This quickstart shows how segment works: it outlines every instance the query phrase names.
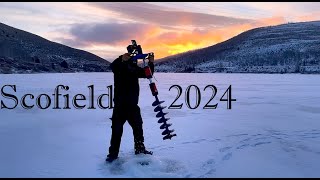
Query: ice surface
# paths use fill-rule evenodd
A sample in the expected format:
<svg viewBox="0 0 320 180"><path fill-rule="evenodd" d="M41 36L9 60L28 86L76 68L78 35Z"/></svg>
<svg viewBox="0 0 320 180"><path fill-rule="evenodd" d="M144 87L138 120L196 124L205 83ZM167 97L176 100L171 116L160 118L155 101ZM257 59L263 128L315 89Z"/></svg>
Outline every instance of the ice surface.
<svg viewBox="0 0 320 180"><path fill-rule="evenodd" d="M111 135L111 119L112 109L75 109L72 105L70 110L52 109L42 110L36 107L30 110L23 109L20 105L13 110L0 109L0 177L7 177L320 177L320 155L320 93L319 75L274 74L184 74L156 73L156 82L159 92L159 100L165 100L164 106L169 106L177 96L177 90L168 88L175 84L180 85L184 91L175 104L183 103L183 109L165 109L170 122L177 135L170 140L163 141L158 120L151 104L154 100L148 85L148 80L140 79L140 104L144 125L145 143L147 148L154 152L154 156L135 156L133 150L133 138L132 131L128 123L125 124L119 159L110 165L105 164L105 160ZM0 75L0 85L12 84L17 85L17 93L5 89L20 98L23 94L31 93L36 96L43 93L53 94L55 87L60 84L68 85L70 97L76 94L82 93L88 97L88 86L94 84L95 98L102 94L107 92L107 86L113 84L113 73L79 73L77 74L66 74ZM186 87L193 84L201 89L201 104L196 110L188 109L184 100ZM203 91L204 87L210 84L217 86L218 92L211 104L219 103L217 109L202 109L213 93L209 90ZM227 110L227 103L218 101L230 84L232 87L232 97L238 100L232 103L232 110ZM195 92L193 88L190 93L191 103L194 103ZM149 165L142 166L138 162L148 162ZM10 100L0 97L5 102L9 104ZM82 104L89 104L83 100ZM31 104L35 101L27 101ZM63 90L59 91L64 94Z"/></svg>

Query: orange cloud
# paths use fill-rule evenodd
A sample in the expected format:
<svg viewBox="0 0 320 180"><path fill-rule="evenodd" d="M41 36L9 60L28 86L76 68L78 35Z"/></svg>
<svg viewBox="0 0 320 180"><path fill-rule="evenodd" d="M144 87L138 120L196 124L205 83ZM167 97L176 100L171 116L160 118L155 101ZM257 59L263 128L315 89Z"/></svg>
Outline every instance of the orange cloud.
<svg viewBox="0 0 320 180"><path fill-rule="evenodd" d="M282 24L287 22L286 21L284 17L282 16L274 16L270 18L265 18L258 20L256 24L254 24L258 27L265 26L270 26Z"/></svg>
<svg viewBox="0 0 320 180"><path fill-rule="evenodd" d="M296 19L296 21L312 21L319 20L320 18L320 12L313 12L315 13L305 14L307 15L298 16Z"/></svg>
<svg viewBox="0 0 320 180"><path fill-rule="evenodd" d="M152 51L156 53L157 58L162 58L171 55L205 47L224 41L242 32L252 28L252 25L246 24L242 25L236 25L224 28L216 29L205 30L201 31L201 30L186 31L180 30L182 31L174 31L162 33L159 31L159 35L150 37L147 33L144 37L148 37L145 40L141 41L141 44L146 51ZM154 30L150 30L151 32Z"/></svg>
<svg viewBox="0 0 320 180"><path fill-rule="evenodd" d="M239 34L245 31L258 27L274 25L285 23L285 19L282 17L272 17L270 18L261 19L253 23L247 23L238 25L234 25L226 27L214 29L200 30L196 29L192 31L183 30L177 31L178 30L164 33L160 33L158 36L154 36L151 38L149 38L145 41L143 41L143 48L155 52L157 58L161 58L179 53L185 52L191 50L202 48L216 44L222 42ZM148 37L147 33L144 37Z"/></svg>

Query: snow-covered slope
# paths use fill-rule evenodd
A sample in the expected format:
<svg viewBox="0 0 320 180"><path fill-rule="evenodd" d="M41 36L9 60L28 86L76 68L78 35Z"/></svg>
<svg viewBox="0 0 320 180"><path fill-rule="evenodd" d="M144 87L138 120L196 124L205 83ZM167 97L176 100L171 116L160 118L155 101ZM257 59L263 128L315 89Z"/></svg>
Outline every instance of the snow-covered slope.
<svg viewBox="0 0 320 180"><path fill-rule="evenodd" d="M112 165L106 165L104 161L107 154L111 135L111 123L110 118L113 110L91 109L77 109L73 108L68 110L50 108L46 110L41 110L36 107L30 110L23 109L20 105L13 110L0 109L0 177L320 177L320 107L319 103L320 95L319 75L277 74L218 74L156 73L157 85L159 92L159 98L166 101L163 105L168 106L173 102L177 95L177 90L169 89L171 85L178 84L183 88L182 94L175 104L185 103L182 109L165 109L171 119L172 127L178 135L171 140L163 141L155 113L151 104L154 100L149 88L147 79L140 79L140 105L144 123L145 143L148 148L154 152L153 156L135 157L133 150L133 136L129 124L125 123L119 159ZM79 93L89 96L88 86L94 84L95 100L99 95L107 92L107 86L113 84L113 73L80 73L76 74L30 74L0 75L0 87L6 84L17 84L17 93L5 87L5 92L12 93L20 98L24 94L31 93L37 96L43 93L51 95L57 85L62 84L71 87L67 92L62 90L61 94L69 94L70 98ZM186 107L184 96L186 87L192 84L197 85L201 91L201 102L199 108L192 110ZM203 91L204 87L209 84L216 85L218 92L211 104L219 103L217 109L202 109L213 93L209 90ZM232 104L232 110L227 110L227 103L219 100L229 85L232 85L232 98L237 99ZM191 102L194 106L195 93L193 88L190 93ZM2 100L8 105L13 101L0 96ZM149 166L138 165L142 161L149 161ZM31 101L28 96L26 102L30 105L35 103L35 99ZM90 104L88 99L78 104ZM62 95L59 104L64 105Z"/></svg>
<svg viewBox="0 0 320 180"><path fill-rule="evenodd" d="M24 73L47 72L104 72L109 71L109 62L95 55L85 51L76 49L57 43L49 41L41 37L0 23L0 73Z"/></svg>
<svg viewBox="0 0 320 180"><path fill-rule="evenodd" d="M320 21L312 22L290 23L276 26L263 27L250 30L240 34L226 41L209 47L188 52L164 58L158 61L158 71L169 72L243 72L266 73L320 73Z"/></svg>

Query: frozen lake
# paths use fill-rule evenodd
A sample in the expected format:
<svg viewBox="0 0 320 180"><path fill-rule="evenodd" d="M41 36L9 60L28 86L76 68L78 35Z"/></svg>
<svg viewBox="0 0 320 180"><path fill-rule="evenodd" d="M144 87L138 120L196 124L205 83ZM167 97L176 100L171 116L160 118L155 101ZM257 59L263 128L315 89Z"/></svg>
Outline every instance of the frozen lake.
<svg viewBox="0 0 320 180"><path fill-rule="evenodd" d="M68 74L0 75L0 88L7 84L16 85L16 92L6 86L5 92L15 95L19 100L19 104L14 110L0 109L0 177L320 177L320 75L284 74L182 74L160 73L155 74L160 100L165 100L164 106L169 106L175 99L177 95L177 89L168 89L173 85L180 85L183 90L181 96L174 104L183 104L182 109L165 109L177 135L170 140L163 141L156 115L151 105L154 99L149 89L148 80L140 79L140 100L139 104L144 122L145 146L155 153L152 157L135 157L133 150L133 137L131 127L126 122L124 131L118 162L112 165L106 165L104 161L107 154L111 135L111 109L76 109L71 105L71 109L52 109L53 103L47 110L42 110L37 107L27 110L20 105L20 100L22 96L29 93L37 96L44 93L52 95L56 86L60 84L70 86L68 91L59 90L62 95L68 93L71 98L76 94L81 93L89 97L88 85L94 85L95 100L100 95L107 92L107 86L113 85L113 73L80 73ZM201 91L201 101L199 107L195 109L188 109L185 100L186 88L190 85L196 85ZM211 89L203 90L208 85L216 85L218 92L210 104L218 104L217 109L203 109L204 105L208 102L212 94ZM232 109L227 109L227 102L218 101L230 85L232 85L232 98L236 99L232 104ZM191 89L190 93L191 105L195 105L195 89ZM141 158L151 162L148 166L136 165ZM9 107L14 101L0 96L1 100ZM35 104L35 100L31 100L27 97L29 105ZM89 101L82 101L82 104L89 104ZM64 106L61 95L60 104Z"/></svg>

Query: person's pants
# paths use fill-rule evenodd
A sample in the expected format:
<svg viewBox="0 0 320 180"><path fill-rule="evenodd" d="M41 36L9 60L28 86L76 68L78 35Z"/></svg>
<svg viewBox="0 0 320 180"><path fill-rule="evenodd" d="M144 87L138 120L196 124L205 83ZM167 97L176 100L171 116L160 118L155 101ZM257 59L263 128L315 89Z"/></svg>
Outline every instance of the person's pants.
<svg viewBox="0 0 320 180"><path fill-rule="evenodd" d="M144 141L143 130L142 125L143 123L141 115L139 106L137 105L133 105L135 106L124 107L118 106L113 108L112 123L112 133L109 150L109 156L118 157L120 147L121 139L123 132L123 126L127 119L133 131L135 150L138 150L135 148L145 148L143 143Z"/></svg>

